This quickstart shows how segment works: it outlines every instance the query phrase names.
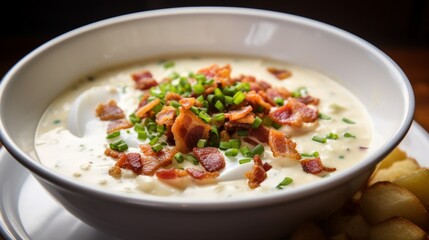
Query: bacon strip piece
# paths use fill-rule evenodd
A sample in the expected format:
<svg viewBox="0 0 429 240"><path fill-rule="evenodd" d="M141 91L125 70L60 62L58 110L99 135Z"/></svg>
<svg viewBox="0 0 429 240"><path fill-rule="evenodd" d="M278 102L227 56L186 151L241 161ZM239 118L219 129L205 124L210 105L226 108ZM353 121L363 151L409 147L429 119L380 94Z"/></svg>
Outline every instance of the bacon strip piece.
<svg viewBox="0 0 429 240"><path fill-rule="evenodd" d="M279 124L285 125L289 125L295 127L301 127L304 123L308 123L315 122L318 118L318 110L310 107L304 104L293 98L289 98L285 105L269 113L272 120Z"/></svg>
<svg viewBox="0 0 429 240"><path fill-rule="evenodd" d="M331 172L336 171L336 168L325 167L322 162L319 156L316 158L306 158L300 161L303 169L306 173L317 174L322 172L323 171Z"/></svg>
<svg viewBox="0 0 429 240"><path fill-rule="evenodd" d="M283 80L291 76L292 74L289 70L283 69L278 69L273 67L269 67L268 66L267 71L274 75L277 79L282 80Z"/></svg>
<svg viewBox="0 0 429 240"><path fill-rule="evenodd" d="M282 132L272 129L270 129L269 135L268 144L272 152L274 157L282 156L285 157L298 160L301 159L301 155L297 152L296 147L296 143L292 140L286 137Z"/></svg>
<svg viewBox="0 0 429 240"><path fill-rule="evenodd" d="M202 148L193 148L193 153L206 171L211 172L215 172L220 170L224 168L225 166L225 161L222 154L221 153L218 148L210 147L206 147Z"/></svg>
<svg viewBox="0 0 429 240"><path fill-rule="evenodd" d="M195 104L196 100L195 98L184 98L180 99L180 104L181 104L183 108L188 109L189 109Z"/></svg>
<svg viewBox="0 0 429 240"><path fill-rule="evenodd" d="M260 106L267 110L268 111L270 110L272 106L269 103L265 102L261 95L257 94L255 91L251 91L247 93L246 97L246 101L248 101L251 105L257 109L258 106Z"/></svg>
<svg viewBox="0 0 429 240"><path fill-rule="evenodd" d="M176 110L174 107L168 106L164 106L161 111L156 114L156 118L155 122L159 125L165 125L171 127L174 123L174 122L176 115Z"/></svg>
<svg viewBox="0 0 429 240"><path fill-rule="evenodd" d="M110 175L119 175L121 172L119 168L129 169L130 170L137 174L141 174L142 168L141 155L138 153L126 153L128 154L123 154L119 155L119 158L116 163L115 166L110 169L109 172Z"/></svg>
<svg viewBox="0 0 429 240"><path fill-rule="evenodd" d="M159 169L155 174L158 178L163 179L167 179L165 180L171 179L175 179L183 177L186 177L188 174L186 170L178 169Z"/></svg>
<svg viewBox="0 0 429 240"><path fill-rule="evenodd" d="M275 101L276 98L288 99L291 95L291 93L285 88L270 88L265 91L266 100L265 98L265 100L274 106L276 106L277 105Z"/></svg>
<svg viewBox="0 0 429 240"><path fill-rule="evenodd" d="M191 111L180 106L180 114L176 119L171 129L175 140L177 150L181 152L186 153L190 152L196 146L199 139L208 139L211 127L202 120Z"/></svg>
<svg viewBox="0 0 429 240"><path fill-rule="evenodd" d="M123 156L123 153L116 151L110 148L106 148L104 154L107 156L109 156L113 158L119 158L122 154Z"/></svg>
<svg viewBox="0 0 429 240"><path fill-rule="evenodd" d="M260 185L267 177L266 171L263 164L262 165L262 161L259 155L255 155L253 158L254 164L251 170L245 173L245 175L248 179L248 183L249 187L253 189L259 187Z"/></svg>
<svg viewBox="0 0 429 240"><path fill-rule="evenodd" d="M146 90L150 88L158 85L157 81L153 78L152 74L148 71L143 71L141 72L133 73L131 76L135 83L135 88L141 90Z"/></svg>
<svg viewBox="0 0 429 240"><path fill-rule="evenodd" d="M225 117L232 121L234 121L240 119L244 117L250 113L251 113L253 109L252 106L248 105L248 106L241 107L241 108L236 110L232 110L226 113L225 112Z"/></svg>
<svg viewBox="0 0 429 240"><path fill-rule="evenodd" d="M303 103L307 105L309 104L318 105L320 101L318 98L315 98L309 95L305 96L296 98L295 99L302 103Z"/></svg>
<svg viewBox="0 0 429 240"><path fill-rule="evenodd" d="M160 99L156 98L150 102L147 103L139 108L136 112L136 116L141 118L145 116L144 115L157 105L160 103Z"/></svg>
<svg viewBox="0 0 429 240"><path fill-rule="evenodd" d="M219 176L219 172L209 172L193 168L187 168L186 171L189 175L190 176L195 179L201 180L208 179L214 179L218 177Z"/></svg>
<svg viewBox="0 0 429 240"><path fill-rule="evenodd" d="M122 129L127 129L133 127L133 125L129 120L125 119L120 119L118 120L110 121L107 127L107 133L109 134L118 131Z"/></svg>
<svg viewBox="0 0 429 240"><path fill-rule="evenodd" d="M266 127L261 124L258 128L250 128L249 131L249 136L252 137L256 138L259 141L263 143L268 143L269 139L270 129Z"/></svg>
<svg viewBox="0 0 429 240"><path fill-rule="evenodd" d="M142 164L142 174L152 176L156 171L162 167L166 167L172 163L172 158L176 152L174 149L168 150L164 149L158 152L154 152L149 144L145 144L139 146L143 153L141 156Z"/></svg>
<svg viewBox="0 0 429 240"><path fill-rule="evenodd" d="M199 74L203 74L205 75L207 79L209 79L213 78L217 83L222 85L223 88L232 84L232 81L230 77L231 70L231 66L228 64L224 66L220 67L216 64L214 64L210 66L209 67L200 69L197 73Z"/></svg>
<svg viewBox="0 0 429 240"><path fill-rule="evenodd" d="M125 115L123 111L120 107L118 107L116 102L115 100L111 100L106 104L99 104L96 108L96 116L100 118L100 120L106 121L109 120L115 120L125 118Z"/></svg>

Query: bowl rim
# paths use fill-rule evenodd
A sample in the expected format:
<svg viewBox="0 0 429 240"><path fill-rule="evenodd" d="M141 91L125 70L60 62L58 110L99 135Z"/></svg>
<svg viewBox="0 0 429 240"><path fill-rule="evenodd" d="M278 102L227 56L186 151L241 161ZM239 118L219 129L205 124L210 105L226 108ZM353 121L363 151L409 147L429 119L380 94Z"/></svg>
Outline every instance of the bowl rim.
<svg viewBox="0 0 429 240"><path fill-rule="evenodd" d="M250 197L235 197L231 199L223 199L197 201L188 199L161 197L145 197L127 196L123 194L110 192L91 186L86 186L71 179L54 172L34 160L22 150L15 143L7 133L2 119L0 117L0 139L11 155L34 174L39 181L55 185L63 190L103 199L113 202L120 202L135 206L156 207L161 207L169 209L216 210L239 209L251 207L259 207L274 204L279 204L298 200L310 195L337 187L346 181L366 172L369 165L373 166L398 145L408 131L412 124L415 104L413 91L409 80L397 64L383 52L368 42L346 31L319 21L291 14L257 9L237 7L180 7L139 12L122 15L95 22L75 29L60 35L43 44L32 51L15 64L5 75L0 84L0 100L2 99L13 76L30 61L40 55L46 50L81 34L112 25L129 21L178 15L205 14L247 16L291 22L319 29L335 35L362 47L369 51L391 69L395 71L395 75L401 79L404 86L403 90L406 97L406 115L401 123L401 127L385 142L383 147L376 150L372 153L373 159L366 157L359 163L352 168L343 171L329 178L293 189L288 192L270 193Z"/></svg>

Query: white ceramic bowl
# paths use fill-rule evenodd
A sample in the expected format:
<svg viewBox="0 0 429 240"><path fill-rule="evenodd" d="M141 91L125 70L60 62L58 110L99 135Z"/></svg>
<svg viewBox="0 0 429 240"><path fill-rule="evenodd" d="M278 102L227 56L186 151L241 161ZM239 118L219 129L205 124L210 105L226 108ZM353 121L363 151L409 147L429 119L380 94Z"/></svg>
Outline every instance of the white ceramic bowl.
<svg viewBox="0 0 429 240"><path fill-rule="evenodd" d="M301 17L266 11L232 8L183 8L138 13L110 19L92 24L64 34L34 50L12 68L3 79L0 90L0 121L1 139L8 151L21 163L32 172L43 186L70 212L88 224L103 231L123 238L140 237L147 239L187 238L192 239L274 239L286 236L300 223L306 220L323 217L335 210L361 186L369 176L375 164L400 142L412 122L414 103L412 90L407 78L396 64L378 49L361 39L337 28ZM248 55L287 61L323 72L339 80L363 102L371 116L376 134L372 152L353 168L316 183L287 191L248 199L236 199L213 202L180 202L137 199L105 192L76 183L51 171L39 163L34 150L34 137L37 123L49 103L77 79L88 74L120 64L161 55L188 53L216 53Z"/></svg>

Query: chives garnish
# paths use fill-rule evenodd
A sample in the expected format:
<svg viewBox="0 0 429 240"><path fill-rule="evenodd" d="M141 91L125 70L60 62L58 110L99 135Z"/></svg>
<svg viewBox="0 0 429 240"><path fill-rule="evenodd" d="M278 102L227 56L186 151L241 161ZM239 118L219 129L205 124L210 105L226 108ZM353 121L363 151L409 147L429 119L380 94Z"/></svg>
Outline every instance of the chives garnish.
<svg viewBox="0 0 429 240"><path fill-rule="evenodd" d="M211 94L210 94L208 95L207 96L207 101L211 104L213 104L213 100L215 99L215 95Z"/></svg>
<svg viewBox="0 0 429 240"><path fill-rule="evenodd" d="M181 104L175 100L171 100L170 102L169 100L169 105L175 108L177 108L181 106Z"/></svg>
<svg viewBox="0 0 429 240"><path fill-rule="evenodd" d="M239 152L240 151L236 148L231 148L229 149L228 149L225 151L225 155L229 157L230 156L237 156Z"/></svg>
<svg viewBox="0 0 429 240"><path fill-rule="evenodd" d="M205 84L206 82L206 76L203 74L196 74L198 75L194 75L193 78L195 79L200 83Z"/></svg>
<svg viewBox="0 0 429 240"><path fill-rule="evenodd" d="M354 121L344 117L343 119L342 117L342 121L348 124L355 124L355 122Z"/></svg>
<svg viewBox="0 0 429 240"><path fill-rule="evenodd" d="M216 100L215 107L216 108L220 111L222 112L223 111L225 107L224 106L220 100L218 100L217 102Z"/></svg>
<svg viewBox="0 0 429 240"><path fill-rule="evenodd" d="M224 113L218 113L213 115L213 120L218 121L222 121L226 118L225 117Z"/></svg>
<svg viewBox="0 0 429 240"><path fill-rule="evenodd" d="M204 99L204 97L205 96L201 95L197 98L196 99L197 101L201 103L203 103Z"/></svg>
<svg viewBox="0 0 429 240"><path fill-rule="evenodd" d="M228 87L223 88L223 93L226 95L233 96L236 92L237 91L235 87L231 86L226 86Z"/></svg>
<svg viewBox="0 0 429 240"><path fill-rule="evenodd" d="M301 153L301 156L304 157L319 157L319 153L316 151L312 152L314 153Z"/></svg>
<svg viewBox="0 0 429 240"><path fill-rule="evenodd" d="M197 148L202 148L206 147L207 143L207 140L205 139L199 139L197 143Z"/></svg>
<svg viewBox="0 0 429 240"><path fill-rule="evenodd" d="M223 99L223 95L222 91L218 88L217 87L214 91L214 95L219 99Z"/></svg>
<svg viewBox="0 0 429 240"><path fill-rule="evenodd" d="M147 139L147 132L145 131L139 131L137 132L138 136L138 139L144 140Z"/></svg>
<svg viewBox="0 0 429 240"><path fill-rule="evenodd" d="M276 188L280 189L284 189L282 188L292 183L293 181L293 179L289 177L285 177L282 182L279 183L276 187Z"/></svg>
<svg viewBox="0 0 429 240"><path fill-rule="evenodd" d="M229 105L233 104L233 97L229 96L224 96L224 100L225 104L229 104Z"/></svg>
<svg viewBox="0 0 429 240"><path fill-rule="evenodd" d="M198 115L200 110L198 108L194 106L193 105L190 109L194 114Z"/></svg>
<svg viewBox="0 0 429 240"><path fill-rule="evenodd" d="M258 144L258 145L254 147L251 151L252 154L255 155L260 155L264 152L264 148L262 144Z"/></svg>
<svg viewBox="0 0 429 240"><path fill-rule="evenodd" d="M243 158L245 159L240 159L239 162L239 164L243 164L248 163L253 159L250 158Z"/></svg>
<svg viewBox="0 0 429 240"><path fill-rule="evenodd" d="M237 131L237 135L240 136L248 136L249 135L249 131L246 129L238 129Z"/></svg>
<svg viewBox="0 0 429 240"><path fill-rule="evenodd" d="M194 156L190 154L186 154L184 157L184 159L191 162L195 165L198 165L199 163L195 156Z"/></svg>
<svg viewBox="0 0 429 240"><path fill-rule="evenodd" d="M173 80L178 78L181 76L176 72L171 73L168 77L169 79Z"/></svg>
<svg viewBox="0 0 429 240"><path fill-rule="evenodd" d="M233 103L237 105L241 103L246 97L246 95L242 92L236 92L233 97Z"/></svg>
<svg viewBox="0 0 429 240"><path fill-rule="evenodd" d="M251 126L253 128L258 128L262 122L263 120L258 116L256 117L255 117L254 121Z"/></svg>
<svg viewBox="0 0 429 240"><path fill-rule="evenodd" d="M58 124L62 121L58 119L57 119L53 121L53 124Z"/></svg>
<svg viewBox="0 0 429 240"><path fill-rule="evenodd" d="M329 116L320 112L318 114L318 118L324 120L330 120L333 119Z"/></svg>
<svg viewBox="0 0 429 240"><path fill-rule="evenodd" d="M218 127L217 129L216 125L212 125L211 128L211 132L213 132L218 138L219 136Z"/></svg>
<svg viewBox="0 0 429 240"><path fill-rule="evenodd" d="M326 143L327 139L324 137L317 136L313 136L312 139L314 141L321 143Z"/></svg>
<svg viewBox="0 0 429 240"><path fill-rule="evenodd" d="M334 133L330 132L330 133L326 135L326 137L327 139L336 140L338 139L338 135Z"/></svg>
<svg viewBox="0 0 429 240"><path fill-rule="evenodd" d="M141 131L145 130L145 127L141 124L140 123L136 123L134 126L134 130L137 131Z"/></svg>
<svg viewBox="0 0 429 240"><path fill-rule="evenodd" d="M230 143L228 142L221 141L219 144L219 149L224 150L231 148Z"/></svg>
<svg viewBox="0 0 429 240"><path fill-rule="evenodd" d="M121 152L122 152L128 149L128 145L124 142L122 143L117 146L117 150Z"/></svg>
<svg viewBox="0 0 429 240"><path fill-rule="evenodd" d="M151 139L149 143L149 145L153 146L154 145L159 141L159 137L155 137Z"/></svg>
<svg viewBox="0 0 429 240"><path fill-rule="evenodd" d="M209 114L204 111L200 111L198 115L199 117L207 123L211 121L212 118L211 118Z"/></svg>
<svg viewBox="0 0 429 240"><path fill-rule="evenodd" d="M154 152L158 152L163 149L163 148L162 144L158 143L156 144L155 144L152 146L151 147Z"/></svg>
<svg viewBox="0 0 429 240"><path fill-rule="evenodd" d="M274 97L274 102L279 106L283 106L284 104L284 99L280 97L276 97L275 99Z"/></svg>
<svg viewBox="0 0 429 240"><path fill-rule="evenodd" d="M116 131L116 132L111 133L106 136L107 139L112 139L116 137L120 136L120 131Z"/></svg>
<svg viewBox="0 0 429 240"><path fill-rule="evenodd" d="M249 147L247 146L242 146L240 149L240 153L241 151L242 155L246 156L246 153L247 155L250 151Z"/></svg>
<svg viewBox="0 0 429 240"><path fill-rule="evenodd" d="M174 61L166 61L163 65L164 68L169 68L174 67L175 63Z"/></svg>
<svg viewBox="0 0 429 240"><path fill-rule="evenodd" d="M355 138L356 136L348 132L346 132L346 134L345 132L343 136L349 138Z"/></svg>
<svg viewBox="0 0 429 240"><path fill-rule="evenodd" d="M241 144L241 143L240 139L231 139L228 141L230 148L240 148Z"/></svg>
<svg viewBox="0 0 429 240"><path fill-rule="evenodd" d="M175 154L174 157L177 163L182 163L184 162L184 158L183 153L179 152Z"/></svg>
<svg viewBox="0 0 429 240"><path fill-rule="evenodd" d="M198 83L192 86L192 88L193 92L198 95L202 94L203 93L205 89L203 85L200 83Z"/></svg>
<svg viewBox="0 0 429 240"><path fill-rule="evenodd" d="M344 155L340 155L339 158L340 159L344 159L345 158Z"/></svg>

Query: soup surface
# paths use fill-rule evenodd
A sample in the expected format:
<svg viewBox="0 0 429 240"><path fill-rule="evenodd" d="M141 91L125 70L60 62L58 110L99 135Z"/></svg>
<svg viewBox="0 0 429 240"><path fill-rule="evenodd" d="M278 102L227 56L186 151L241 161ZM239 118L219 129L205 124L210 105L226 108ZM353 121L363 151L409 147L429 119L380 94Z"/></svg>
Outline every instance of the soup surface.
<svg viewBox="0 0 429 240"><path fill-rule="evenodd" d="M172 196L190 199L211 199L266 194L270 192L286 191L331 176L351 167L361 160L369 150L373 133L372 126L367 113L360 102L350 92L327 76L315 71L289 64L267 60L249 58L191 57L156 61L108 70L85 78L53 102L40 120L35 139L37 153L42 164L55 171L87 185L95 186L113 192L145 197Z"/></svg>

